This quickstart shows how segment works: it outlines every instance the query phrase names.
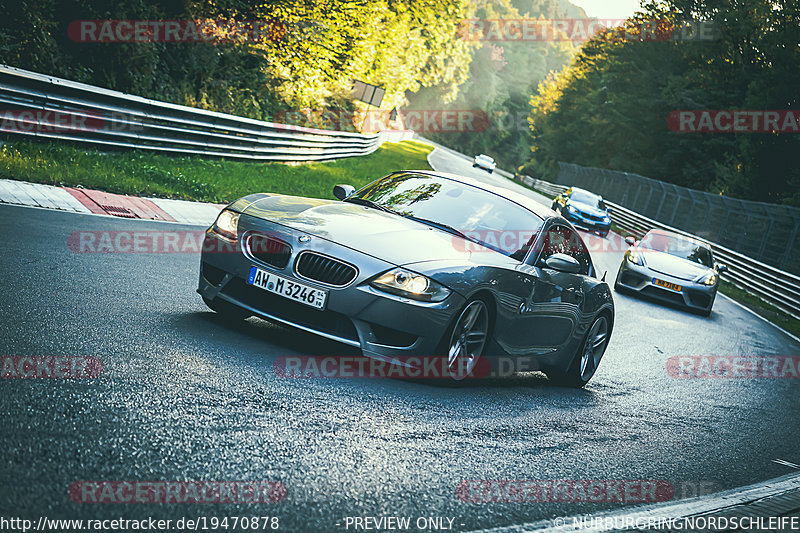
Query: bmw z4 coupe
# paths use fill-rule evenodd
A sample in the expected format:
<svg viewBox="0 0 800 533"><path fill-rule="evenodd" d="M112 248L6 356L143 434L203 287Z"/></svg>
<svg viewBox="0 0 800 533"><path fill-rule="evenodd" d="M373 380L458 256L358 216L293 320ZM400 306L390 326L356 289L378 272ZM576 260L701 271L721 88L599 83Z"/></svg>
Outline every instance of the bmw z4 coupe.
<svg viewBox="0 0 800 533"><path fill-rule="evenodd" d="M506 358L543 372L561 384L582 387L592 377L609 342L614 322L614 304L609 286L598 277L586 246L572 225L532 199L510 189L486 185L475 179L426 171L401 171L385 176L356 191L351 185L337 185L333 192L339 201L264 193L249 195L226 206L206 233L197 291L212 310L237 319L255 316L359 348L365 356L407 365L410 357L444 357L456 380L470 374L479 358Z"/></svg>

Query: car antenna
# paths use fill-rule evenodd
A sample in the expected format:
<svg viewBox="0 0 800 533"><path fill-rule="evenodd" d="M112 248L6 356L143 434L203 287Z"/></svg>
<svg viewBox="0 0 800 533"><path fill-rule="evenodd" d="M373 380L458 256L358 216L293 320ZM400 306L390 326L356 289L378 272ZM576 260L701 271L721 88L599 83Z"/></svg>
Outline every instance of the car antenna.
<svg viewBox="0 0 800 533"><path fill-rule="evenodd" d="M608 271L606 270L603 275L601 279L602 282L605 282L607 273Z"/></svg>

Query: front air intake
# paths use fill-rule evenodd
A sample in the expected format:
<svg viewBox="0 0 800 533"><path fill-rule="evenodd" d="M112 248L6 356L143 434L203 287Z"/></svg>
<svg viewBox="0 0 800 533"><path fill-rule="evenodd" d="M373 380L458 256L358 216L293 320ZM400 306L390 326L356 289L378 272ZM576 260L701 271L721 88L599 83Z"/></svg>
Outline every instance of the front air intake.
<svg viewBox="0 0 800 533"><path fill-rule="evenodd" d="M278 239L255 233L248 235L246 244L248 252L253 258L266 264L280 269L285 268L290 259L292 250L290 245Z"/></svg>
<svg viewBox="0 0 800 533"><path fill-rule="evenodd" d="M333 258L313 252L305 251L299 255L295 265L295 270L298 275L309 280L316 281L325 284L339 287L347 285L353 281L357 276L357 272L356 268L348 264Z"/></svg>

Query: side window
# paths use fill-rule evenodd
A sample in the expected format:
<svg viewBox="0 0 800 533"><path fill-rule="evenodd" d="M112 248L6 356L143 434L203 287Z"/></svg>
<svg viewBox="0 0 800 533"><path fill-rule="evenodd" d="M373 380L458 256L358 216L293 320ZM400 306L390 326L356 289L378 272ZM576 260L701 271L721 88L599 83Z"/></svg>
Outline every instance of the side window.
<svg viewBox="0 0 800 533"><path fill-rule="evenodd" d="M590 255L578 233L564 226L555 225L549 228L545 234L542 246L541 259L545 260L552 255L558 253L562 253L575 258L582 266L581 274L589 275L592 267Z"/></svg>
<svg viewBox="0 0 800 533"><path fill-rule="evenodd" d="M552 226L547 231L544 237L541 255L541 259L545 260L552 255L558 253L568 253L569 241L569 237L567 234L568 228L561 226Z"/></svg>

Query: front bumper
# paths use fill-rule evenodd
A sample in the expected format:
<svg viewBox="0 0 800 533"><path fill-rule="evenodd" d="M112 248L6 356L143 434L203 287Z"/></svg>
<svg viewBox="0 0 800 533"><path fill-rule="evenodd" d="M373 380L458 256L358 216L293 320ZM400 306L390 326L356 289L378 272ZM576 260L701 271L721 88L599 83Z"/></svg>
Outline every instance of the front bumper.
<svg viewBox="0 0 800 533"><path fill-rule="evenodd" d="M234 251L223 253L208 250L218 250L219 236L209 230L206 234L199 279L198 292L208 300L220 298L274 323L290 326L361 349L364 355L384 360L413 356L444 355L434 353L454 315L464 305L465 299L454 291L444 301L434 303L420 302L378 291L366 283L373 276L397 266L316 236L306 243L299 243L301 232L243 214L240 219L240 236L251 231L269 235L291 244L291 257L285 268L280 269L254 259L242 252L241 236ZM357 266L358 274L355 280L345 287L334 287L300 278L293 272L297 254L306 250L317 251ZM329 292L325 308L319 310L247 284L247 279L252 265Z"/></svg>
<svg viewBox="0 0 800 533"><path fill-rule="evenodd" d="M702 312L710 312L714 302L717 290L717 285L711 286L704 285L651 270L646 266L634 265L624 258L617 276L617 285L628 291L634 291L639 294L658 300ZM680 292L656 285L653 279L657 279L681 286Z"/></svg>
<svg viewBox="0 0 800 533"><path fill-rule="evenodd" d="M479 162L480 161L473 161L473 166L476 167L480 168L487 171L493 171L496 167L496 165L491 165Z"/></svg>

